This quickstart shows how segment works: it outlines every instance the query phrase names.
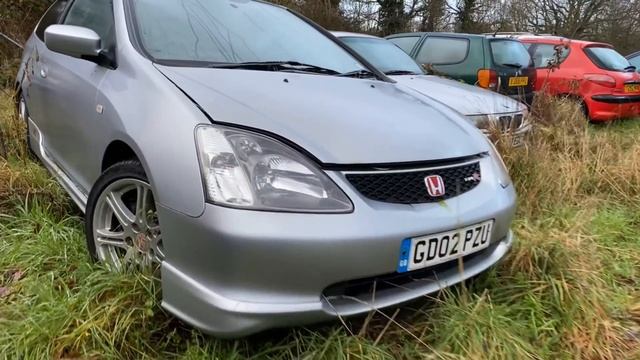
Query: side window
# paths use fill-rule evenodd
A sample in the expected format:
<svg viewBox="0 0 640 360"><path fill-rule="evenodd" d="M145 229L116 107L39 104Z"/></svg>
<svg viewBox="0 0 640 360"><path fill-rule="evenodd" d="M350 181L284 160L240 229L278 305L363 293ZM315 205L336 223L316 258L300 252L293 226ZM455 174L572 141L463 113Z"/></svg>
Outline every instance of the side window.
<svg viewBox="0 0 640 360"><path fill-rule="evenodd" d="M629 61L632 65L636 67L639 72L640 72L640 55L637 55L637 56L630 58Z"/></svg>
<svg viewBox="0 0 640 360"><path fill-rule="evenodd" d="M57 24L61 18L68 3L68 0L59 0L54 3L46 12L44 16L41 19L35 31L36 35L40 40L44 41L44 33L47 27L54 24Z"/></svg>
<svg viewBox="0 0 640 360"><path fill-rule="evenodd" d="M75 0L71 6L64 20L64 25L72 25L85 27L93 30L101 37L103 44L103 48L112 51L115 46L115 25L113 15L113 8L111 0Z"/></svg>
<svg viewBox="0 0 640 360"><path fill-rule="evenodd" d="M546 68L549 66L550 62L554 60L556 52L555 45L549 44L537 44L529 50L533 50L532 54L531 54L536 68ZM568 48L562 47L562 48L559 60L560 60L560 64L566 60L568 56L570 51Z"/></svg>
<svg viewBox="0 0 640 360"><path fill-rule="evenodd" d="M408 54L411 54L412 49L413 49L420 38L419 36L410 36L406 37L400 37L388 39L401 49Z"/></svg>
<svg viewBox="0 0 640 360"><path fill-rule="evenodd" d="M448 37L428 37L424 43L417 56L417 61L421 64L429 64L442 65L459 63L465 60L468 54L469 46L469 40L467 39Z"/></svg>

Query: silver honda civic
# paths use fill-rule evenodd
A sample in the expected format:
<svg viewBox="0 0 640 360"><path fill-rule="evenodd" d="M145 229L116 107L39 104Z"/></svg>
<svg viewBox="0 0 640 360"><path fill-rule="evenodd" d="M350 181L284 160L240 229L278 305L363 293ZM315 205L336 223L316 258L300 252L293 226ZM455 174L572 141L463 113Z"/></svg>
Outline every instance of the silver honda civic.
<svg viewBox="0 0 640 360"><path fill-rule="evenodd" d="M490 142L461 115L386 76L323 29L287 9L259 1L135 0L59 0L50 8L27 43L16 83L19 114L28 126L29 146L85 213L87 245L91 256L116 271L160 265L164 308L195 327L220 337L237 337L270 328L304 324L355 315L413 300L481 273L505 256L512 243L511 223L517 199L506 168Z"/></svg>

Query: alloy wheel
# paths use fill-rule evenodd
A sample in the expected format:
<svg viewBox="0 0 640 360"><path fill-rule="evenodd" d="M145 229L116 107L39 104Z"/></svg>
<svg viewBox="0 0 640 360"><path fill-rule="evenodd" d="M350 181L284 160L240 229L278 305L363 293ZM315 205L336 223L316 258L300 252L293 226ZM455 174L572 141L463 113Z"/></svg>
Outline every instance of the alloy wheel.
<svg viewBox="0 0 640 360"><path fill-rule="evenodd" d="M97 258L116 270L122 270L132 265L146 268L150 268L162 262L165 257L162 245L162 236L160 230L154 198L149 184L137 179L128 178L115 181L105 188L97 202L93 217L93 234Z"/></svg>

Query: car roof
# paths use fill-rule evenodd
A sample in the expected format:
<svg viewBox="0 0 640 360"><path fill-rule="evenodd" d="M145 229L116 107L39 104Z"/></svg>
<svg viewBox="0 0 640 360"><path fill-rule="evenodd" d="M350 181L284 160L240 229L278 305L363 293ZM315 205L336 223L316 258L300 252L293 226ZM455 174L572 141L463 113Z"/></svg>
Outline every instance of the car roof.
<svg viewBox="0 0 640 360"><path fill-rule="evenodd" d="M492 35L480 34L459 33L449 32L410 32L408 33L403 33L393 34L386 37L387 38L408 37L413 36L435 35L452 37L469 38L471 37L476 38L486 38Z"/></svg>
<svg viewBox="0 0 640 360"><path fill-rule="evenodd" d="M351 32L337 31L330 31L333 35L339 38L348 37L352 37L371 38L380 39L382 38L376 36L360 33Z"/></svg>
<svg viewBox="0 0 640 360"><path fill-rule="evenodd" d="M625 57L629 58L627 59L635 57L640 56L640 51L638 51L633 53L632 53Z"/></svg>
<svg viewBox="0 0 640 360"><path fill-rule="evenodd" d="M524 35L522 36L517 36L516 38L524 42L533 43L552 43L559 44L567 41L576 46L582 48L595 46L598 47L608 47L613 48L613 46L609 44L600 42L596 42L583 40L571 39L564 37L560 36L548 35Z"/></svg>

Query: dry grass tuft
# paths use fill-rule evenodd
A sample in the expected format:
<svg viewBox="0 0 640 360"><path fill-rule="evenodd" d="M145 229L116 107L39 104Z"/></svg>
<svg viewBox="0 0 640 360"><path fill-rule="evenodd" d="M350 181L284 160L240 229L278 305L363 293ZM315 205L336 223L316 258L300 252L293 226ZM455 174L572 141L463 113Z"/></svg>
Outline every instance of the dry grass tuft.
<svg viewBox="0 0 640 360"><path fill-rule="evenodd" d="M574 205L593 197L603 200L614 200L628 203L640 196L640 143L623 132L605 131L607 127L620 125L589 125L579 105L569 99L541 98L533 112L536 126L527 147L517 151L502 151L516 183L521 203L520 207L528 217L559 206Z"/></svg>
<svg viewBox="0 0 640 360"><path fill-rule="evenodd" d="M0 96L0 145L0 213L8 211L17 204L33 199L37 199L45 202L56 208L59 213L68 212L70 207L68 198L61 189L49 176L45 169L38 164L34 162L27 149L26 142L26 126L16 117L13 96L9 96Z"/></svg>
<svg viewBox="0 0 640 360"><path fill-rule="evenodd" d="M616 305L612 303L612 289L623 279L617 279L607 272L612 264L610 247L602 243L610 238L594 236L592 222L603 209L613 204L636 208L640 188L640 141L615 127L625 127L624 123L605 125L589 125L580 105L570 99L541 98L534 109L535 129L525 149L503 149L504 158L510 168L520 199L518 229L519 243L507 261L505 273L524 277L537 286L535 290L563 316L561 330L557 334L567 353L581 359L619 359L628 357L631 350L638 345L637 339L629 339L629 327L614 316ZM631 256L625 259L640 267L640 256Z"/></svg>
<svg viewBox="0 0 640 360"><path fill-rule="evenodd" d="M4 120L0 122L0 158L6 159L13 158L17 158L21 159L26 158L27 152L26 144L24 140L26 135L26 125L19 121L16 115L15 99L11 91L0 89L0 118Z"/></svg>

